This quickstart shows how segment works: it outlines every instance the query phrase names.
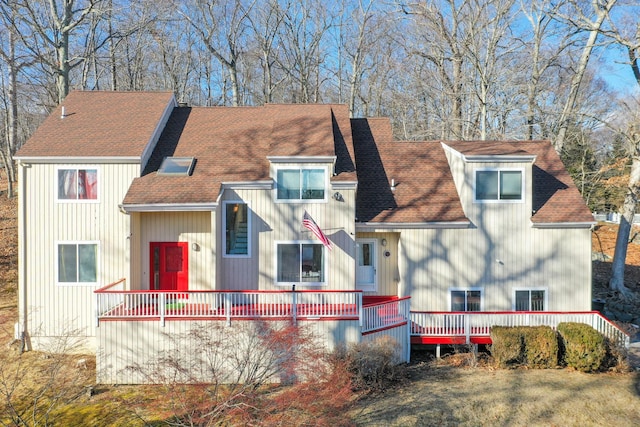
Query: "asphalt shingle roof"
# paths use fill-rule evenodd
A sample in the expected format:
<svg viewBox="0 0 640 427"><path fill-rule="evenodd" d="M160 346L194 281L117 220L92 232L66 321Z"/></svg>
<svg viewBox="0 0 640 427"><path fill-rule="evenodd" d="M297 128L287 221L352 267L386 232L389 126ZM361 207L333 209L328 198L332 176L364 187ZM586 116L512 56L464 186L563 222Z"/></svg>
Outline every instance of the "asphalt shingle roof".
<svg viewBox="0 0 640 427"><path fill-rule="evenodd" d="M271 104L260 107L175 107L140 177L133 180L123 204L130 205L212 204L217 200L223 182L270 181L269 158L302 156L307 157L336 157L334 182L357 181L356 213L358 222L391 223L467 222L441 142L394 142L389 119L351 119L345 105ZM137 157L141 157L159 124L164 111L175 102L172 93L124 92L78 92L70 93L65 102L65 117L61 118L61 106L54 111L19 152L17 157ZM465 155L509 156L536 155L533 170L533 223L592 222L592 216L554 149L548 141L507 142L501 141L446 141L447 145ZM197 160L191 176L168 176L155 173L166 156L193 157Z"/></svg>
<svg viewBox="0 0 640 427"><path fill-rule="evenodd" d="M173 99L173 94L169 92L118 92L96 91L74 91L69 94L62 104L55 109L20 150L15 157L140 157L149 142L166 108ZM61 119L63 106L66 115Z"/></svg>

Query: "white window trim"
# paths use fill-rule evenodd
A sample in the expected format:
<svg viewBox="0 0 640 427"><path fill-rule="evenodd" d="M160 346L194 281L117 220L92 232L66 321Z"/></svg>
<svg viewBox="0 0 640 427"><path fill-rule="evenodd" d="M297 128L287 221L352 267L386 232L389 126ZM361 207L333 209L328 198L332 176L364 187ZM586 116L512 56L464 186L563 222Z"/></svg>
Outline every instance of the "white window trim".
<svg viewBox="0 0 640 427"><path fill-rule="evenodd" d="M369 284L369 283L362 284L357 282L357 271L359 266L357 264L358 260L358 256L356 254L356 288L368 292L373 292L377 291L378 287L378 252L381 247L380 243L380 239L370 238L356 238L356 245L359 245L361 243L373 243L374 250L373 257L374 278L374 282ZM359 254L359 248L357 248L357 254Z"/></svg>
<svg viewBox="0 0 640 427"><path fill-rule="evenodd" d="M275 203L296 204L307 203L311 204L318 203L327 203L329 190L330 190L329 171L328 167L324 165L310 165L298 166L292 165L286 166L282 165L274 167L274 175L273 179L274 183L274 187L273 191ZM278 172L281 170L324 170L324 199L278 199Z"/></svg>
<svg viewBox="0 0 640 427"><path fill-rule="evenodd" d="M548 302L549 295L549 291L548 287L516 287L512 289L512 306L511 310L515 312L516 310L516 291L544 291L544 308L543 312L549 311Z"/></svg>
<svg viewBox="0 0 640 427"><path fill-rule="evenodd" d="M461 288L455 287L450 287L448 290L448 311L452 311L451 308L452 304L451 295L452 291L480 291L480 311L484 311L485 301L484 291L484 287L465 287Z"/></svg>
<svg viewBox="0 0 640 427"><path fill-rule="evenodd" d="M252 212L250 203L242 200L227 200L223 201L222 220L222 226L223 234L222 239L223 257L226 258L252 258ZM226 225L227 205L230 204L243 204L247 206L247 254L226 254Z"/></svg>
<svg viewBox="0 0 640 427"><path fill-rule="evenodd" d="M485 203L524 203L526 197L525 190L525 172L524 168L501 168L480 168L474 169L473 174L473 182L472 189L473 199L474 203L484 204ZM496 200L478 199L476 198L477 194L476 190L477 172L481 172L483 171L491 171L500 172L517 171L521 172L521 198L517 200L513 199L494 199ZM500 189L498 189L498 194L500 194Z"/></svg>
<svg viewBox="0 0 640 427"><path fill-rule="evenodd" d="M54 186L53 192L56 203L67 204L93 204L100 203L101 189L101 171L98 166L78 165L71 165L67 166L59 165L55 167L55 176L53 180ZM97 184L97 195L96 199L60 199L58 194L59 186L59 170L96 170Z"/></svg>
<svg viewBox="0 0 640 427"><path fill-rule="evenodd" d="M71 241L55 241L55 257L54 261L55 265L55 282L57 286L66 287L74 287L91 286L95 287L99 284L101 275L100 274L100 242L93 240L81 241L83 240L75 240ZM59 245L67 245L96 244L96 282L59 282Z"/></svg>
<svg viewBox="0 0 640 427"><path fill-rule="evenodd" d="M316 287L328 285L327 275L329 270L328 265L327 249L318 240L284 240L280 241L274 241L274 285L281 287L290 287L294 285L299 286L314 286ZM296 244L300 245L305 244L313 244L322 246L323 254L323 270L325 281L323 282L305 282L301 281L295 282L278 282L278 245L282 244Z"/></svg>

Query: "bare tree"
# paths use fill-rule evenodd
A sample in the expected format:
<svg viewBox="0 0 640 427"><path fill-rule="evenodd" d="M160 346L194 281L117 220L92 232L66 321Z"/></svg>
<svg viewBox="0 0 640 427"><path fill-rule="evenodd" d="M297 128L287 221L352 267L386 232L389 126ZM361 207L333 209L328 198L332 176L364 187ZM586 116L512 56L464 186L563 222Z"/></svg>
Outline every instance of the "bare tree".
<svg viewBox="0 0 640 427"><path fill-rule="evenodd" d="M509 35L514 17L512 11L514 0L506 1L502 0L494 1L487 1L477 0L473 2L475 13L469 16L470 20L467 24L469 35L469 43L466 54L472 67L475 72L476 78L475 90L479 105L478 117L481 140L487 140L487 128L489 121L489 110L490 98L494 92L501 66L506 63L505 58L512 54L517 47L507 44L505 38ZM503 106L495 106L499 110Z"/></svg>
<svg viewBox="0 0 640 427"><path fill-rule="evenodd" d="M324 42L333 23L325 3L315 0L287 0L286 5L283 7L286 11L282 27L284 32L282 37L283 45L278 57L279 65L287 74L287 78L291 86L290 102L302 103L321 102L322 87L325 77L322 72L322 67L328 55L324 48Z"/></svg>
<svg viewBox="0 0 640 427"><path fill-rule="evenodd" d="M549 0L538 0L536 1L521 1L521 9L523 14L530 26L530 39L523 40L527 67L522 67L522 76L526 89L526 139L533 140L536 134L536 129L539 125L540 116L546 112L539 107L538 100L543 94L550 91L549 79L544 78L553 68L561 66L560 57L567 54L573 41L570 33L552 17L555 12L564 2L553 2ZM548 138L538 129L538 133L543 138Z"/></svg>
<svg viewBox="0 0 640 427"><path fill-rule="evenodd" d="M230 80L231 88L231 105L236 106L242 105L240 82L239 64L241 57L244 53L244 47L247 43L245 37L249 24L248 18L254 5L254 1L250 2L242 0L222 1L215 1L207 2L199 0L190 0L178 3L178 12L187 20L210 54L219 61L226 71Z"/></svg>
<svg viewBox="0 0 640 427"><path fill-rule="evenodd" d="M452 0L445 0L439 3L432 0L424 3L412 5L402 5L402 9L405 14L414 17L417 33L414 37L420 37L409 51L427 60L437 71L439 81L452 106L450 117L443 132L443 138L463 139L463 112L465 77L464 70L466 50L469 43L468 36L465 30L465 23L470 13L470 0L459 2Z"/></svg>
<svg viewBox="0 0 640 427"><path fill-rule="evenodd" d="M625 198L622 208L620 225L618 231L612 269L612 274L609 284L610 288L619 292L626 296L630 295L630 291L624 284L624 276L626 256L632 224L640 196L640 100L636 99L629 103L625 103L626 125L620 133L627 142L631 159L631 170ZM626 22L618 29L612 21L612 30L606 34L627 51L630 66L637 84L637 88L640 88L640 21L635 13L635 21Z"/></svg>
<svg viewBox="0 0 640 427"><path fill-rule="evenodd" d="M85 58L81 56L72 56L71 47L71 37L85 21L90 14L99 12L98 7L104 0L80 0L77 4L75 0L19 0L15 3L20 5L20 21L17 30L25 45L31 47L33 55L41 62L49 67L55 76L57 91L57 103L61 103L69 92L71 70L83 62ZM51 51L55 55L49 55Z"/></svg>
<svg viewBox="0 0 640 427"><path fill-rule="evenodd" d="M11 199L14 195L13 185L17 179L14 166L13 156L18 146L18 101L18 74L24 69L31 66L35 62L34 58L23 54L19 55L16 51L17 36L16 27L17 8L14 2L3 0L0 3L0 11L4 37L0 35L0 59L5 63L8 77L8 87L5 105L6 112L4 149L0 150L0 154L7 177L7 197Z"/></svg>
<svg viewBox="0 0 640 427"><path fill-rule="evenodd" d="M567 132L570 125L570 120L575 111L575 108L581 84L590 58L594 48L595 48L597 39L610 12L617 0L591 0L591 6L587 12L584 11L579 0L571 0L569 3L570 7L568 12L554 11L554 15L557 19L561 19L573 25L578 29L588 31L588 37L583 48L582 53L575 69L571 82L568 95L564 104L563 110L558 120L558 130L554 142L554 146L559 153L562 150Z"/></svg>

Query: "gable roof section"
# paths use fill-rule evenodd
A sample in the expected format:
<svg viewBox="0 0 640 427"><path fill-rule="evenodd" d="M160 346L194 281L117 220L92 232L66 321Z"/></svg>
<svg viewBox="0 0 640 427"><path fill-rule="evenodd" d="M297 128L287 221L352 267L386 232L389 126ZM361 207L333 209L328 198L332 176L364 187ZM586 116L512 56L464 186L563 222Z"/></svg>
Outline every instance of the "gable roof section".
<svg viewBox="0 0 640 427"><path fill-rule="evenodd" d="M347 180L349 175L354 176L352 155L351 132L347 110L336 106L324 105L283 105L270 104L260 107L181 107L175 108L141 177L134 180L123 202L124 206L141 205L168 205L211 204L216 202L223 183L251 183L271 181L269 156L284 158L299 156L329 158L339 154L335 164L347 165L332 180ZM156 173L162 160L166 156L195 157L196 161L191 176L163 176ZM334 116L346 114L347 119L333 120Z"/></svg>
<svg viewBox="0 0 640 427"><path fill-rule="evenodd" d="M535 156L535 161L533 165L533 196L532 207L533 211L531 220L534 225L566 223L594 223L593 217L591 213L557 153L549 141L509 141L501 142L491 141L487 142L479 141L451 142L447 141L445 144L466 156Z"/></svg>
<svg viewBox="0 0 640 427"><path fill-rule="evenodd" d="M15 158L97 158L124 157L141 158L153 136L167 108L175 102L172 92L119 92L97 91L73 91L67 97L48 117L18 153ZM64 106L64 118L60 117Z"/></svg>
<svg viewBox="0 0 640 427"><path fill-rule="evenodd" d="M445 154L439 142L394 142L388 119L354 119L352 122L358 179L357 209L357 222L401 224L442 223L468 223L458 196ZM395 183L395 189L390 188Z"/></svg>

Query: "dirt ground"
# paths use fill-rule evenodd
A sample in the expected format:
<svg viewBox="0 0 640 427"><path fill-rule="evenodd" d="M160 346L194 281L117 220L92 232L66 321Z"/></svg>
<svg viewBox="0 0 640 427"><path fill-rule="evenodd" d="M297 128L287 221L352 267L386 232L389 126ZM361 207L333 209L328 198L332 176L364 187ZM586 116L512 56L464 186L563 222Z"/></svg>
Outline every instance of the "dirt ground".
<svg viewBox="0 0 640 427"><path fill-rule="evenodd" d="M596 226L592 235L592 250L594 254L604 254L606 261L594 261L593 266L594 288L594 298L605 298L609 294L608 283L611 273L611 263L613 259L618 229L617 225L609 223L601 223ZM640 225L634 225L630 237L630 242L627 249L625 276L625 286L640 293Z"/></svg>

